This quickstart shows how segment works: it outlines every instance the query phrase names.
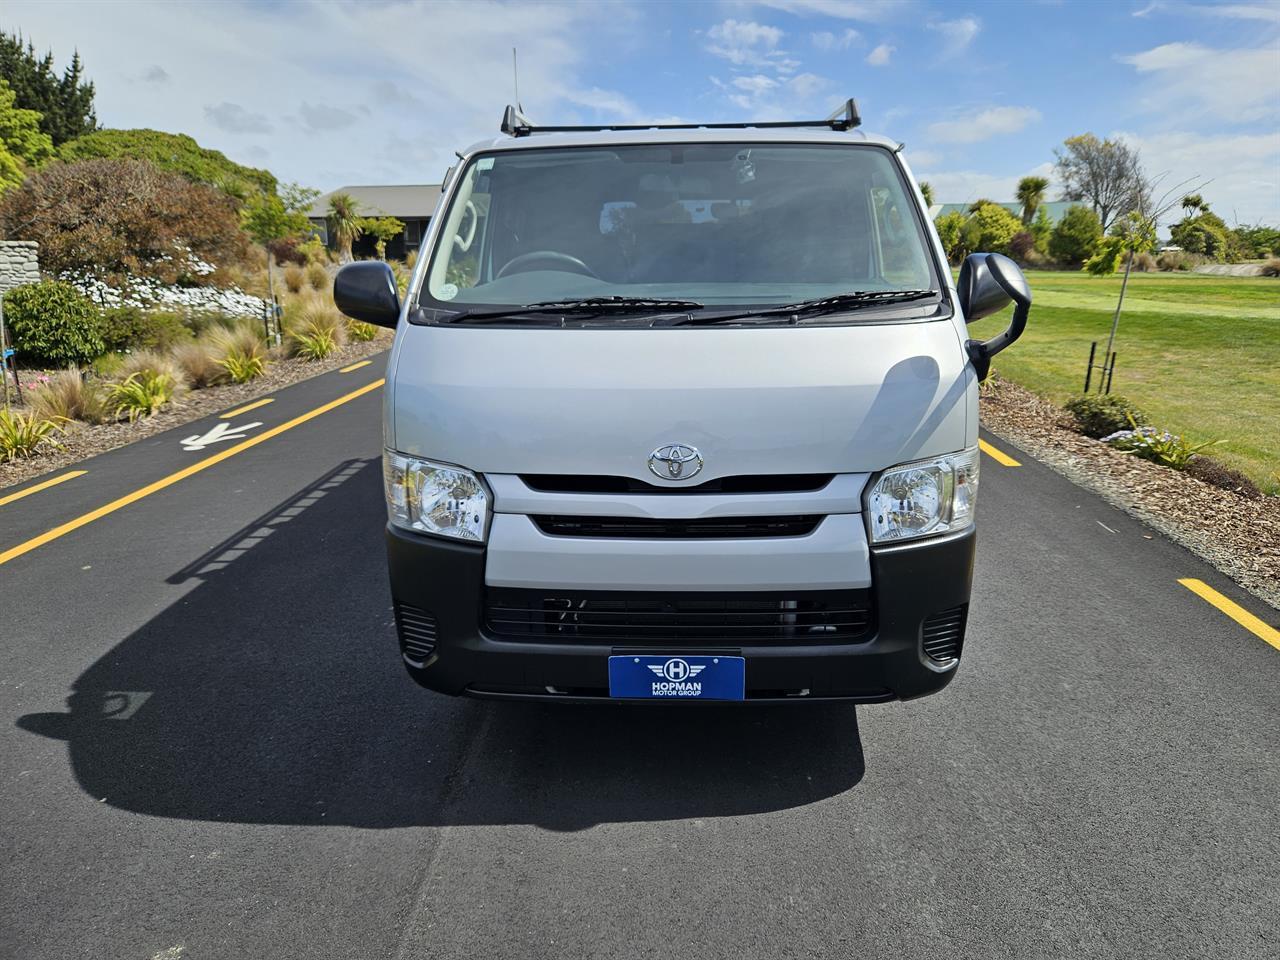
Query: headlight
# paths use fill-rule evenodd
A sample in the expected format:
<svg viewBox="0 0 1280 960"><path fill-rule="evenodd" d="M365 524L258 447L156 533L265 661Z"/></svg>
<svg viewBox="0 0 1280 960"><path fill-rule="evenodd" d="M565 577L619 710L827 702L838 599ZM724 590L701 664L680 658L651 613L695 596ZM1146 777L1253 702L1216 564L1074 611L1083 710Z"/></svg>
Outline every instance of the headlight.
<svg viewBox="0 0 1280 960"><path fill-rule="evenodd" d="M410 530L466 541L483 542L486 538L489 504L488 492L479 478L470 470L384 451L384 480L389 518L392 524Z"/></svg>
<svg viewBox="0 0 1280 960"><path fill-rule="evenodd" d="M962 530L973 524L979 473L979 453L976 447L962 452L894 467L884 472L866 494L865 503L871 543L901 541Z"/></svg>

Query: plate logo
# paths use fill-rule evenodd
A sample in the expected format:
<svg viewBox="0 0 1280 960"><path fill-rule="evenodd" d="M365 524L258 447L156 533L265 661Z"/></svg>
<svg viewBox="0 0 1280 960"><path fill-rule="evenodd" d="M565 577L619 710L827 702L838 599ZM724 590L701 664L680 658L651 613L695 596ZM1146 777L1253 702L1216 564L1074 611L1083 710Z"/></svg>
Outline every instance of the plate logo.
<svg viewBox="0 0 1280 960"><path fill-rule="evenodd" d="M695 678L705 669L705 665L691 665L685 660L678 658L672 658L664 664L650 664L648 668L658 676L668 681L679 683Z"/></svg>
<svg viewBox="0 0 1280 960"><path fill-rule="evenodd" d="M704 461L697 448L686 444L674 443L661 446L652 452L648 460L648 465L651 472L662 479L675 480L690 479L701 471Z"/></svg>

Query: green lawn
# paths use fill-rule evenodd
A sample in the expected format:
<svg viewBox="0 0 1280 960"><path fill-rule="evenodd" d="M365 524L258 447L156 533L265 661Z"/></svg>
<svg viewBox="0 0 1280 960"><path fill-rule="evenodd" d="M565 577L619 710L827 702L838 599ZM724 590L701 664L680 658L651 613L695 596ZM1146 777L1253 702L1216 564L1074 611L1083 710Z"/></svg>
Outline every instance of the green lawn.
<svg viewBox="0 0 1280 960"><path fill-rule="evenodd" d="M1149 413L1155 425L1198 441L1221 438L1224 442L1207 453L1243 471L1270 493L1280 494L1280 280L1161 273L1131 275L1115 347L1118 357L1112 392L1126 395ZM1105 345L1121 283L1120 277L1097 279L1080 272L1027 271L1035 301L1024 337L993 361L997 372L1059 403L1081 390L1091 341L1099 340L1099 355ZM1007 313L972 324L974 337L988 338L1007 325Z"/></svg>

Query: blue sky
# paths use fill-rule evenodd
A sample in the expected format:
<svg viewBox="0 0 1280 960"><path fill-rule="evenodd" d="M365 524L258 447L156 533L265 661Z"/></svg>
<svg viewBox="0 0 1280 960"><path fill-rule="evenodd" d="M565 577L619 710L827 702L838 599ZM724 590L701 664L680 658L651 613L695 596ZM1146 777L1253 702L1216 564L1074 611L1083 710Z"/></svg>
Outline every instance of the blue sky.
<svg viewBox="0 0 1280 960"><path fill-rule="evenodd" d="M322 189L355 183L438 182L455 149L492 134L512 90L510 48L520 47L520 95L530 116L548 121L731 120L823 116L849 95L858 97L866 128L906 142L910 163L941 200L1008 199L1020 175L1050 172L1054 147L1078 132L1123 136L1141 149L1146 168L1172 182L1195 175L1214 178L1201 192L1228 221L1280 223L1280 3L1270 0L1223 3L1134 0L1107 2L964 2L805 0L506 4L486 2L94 3L7 0L5 22L64 59L77 46L98 89L98 119L108 126L145 126L188 133L237 160Z"/></svg>

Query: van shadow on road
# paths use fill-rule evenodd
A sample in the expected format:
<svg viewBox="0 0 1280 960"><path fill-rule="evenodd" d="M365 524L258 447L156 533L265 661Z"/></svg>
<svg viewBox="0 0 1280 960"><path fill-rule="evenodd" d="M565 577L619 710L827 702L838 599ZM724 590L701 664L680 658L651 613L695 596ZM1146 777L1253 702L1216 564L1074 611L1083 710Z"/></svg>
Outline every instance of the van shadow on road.
<svg viewBox="0 0 1280 960"><path fill-rule="evenodd" d="M66 740L73 772L85 793L118 808L160 817L249 823L343 825L377 828L419 825L528 823L566 831L601 823L749 814L800 806L842 793L860 782L864 768L855 710L850 706L678 709L482 703L442 697L417 688L399 666L385 569L381 483L378 461L350 460L170 578L171 582L199 581L199 586L119 643L75 680L66 713L28 714L17 722L27 732Z"/></svg>

